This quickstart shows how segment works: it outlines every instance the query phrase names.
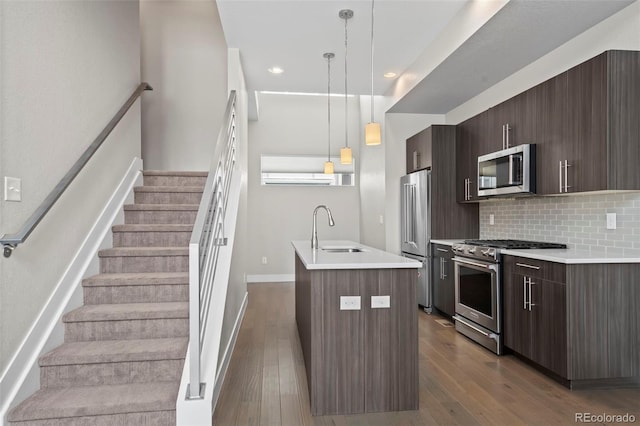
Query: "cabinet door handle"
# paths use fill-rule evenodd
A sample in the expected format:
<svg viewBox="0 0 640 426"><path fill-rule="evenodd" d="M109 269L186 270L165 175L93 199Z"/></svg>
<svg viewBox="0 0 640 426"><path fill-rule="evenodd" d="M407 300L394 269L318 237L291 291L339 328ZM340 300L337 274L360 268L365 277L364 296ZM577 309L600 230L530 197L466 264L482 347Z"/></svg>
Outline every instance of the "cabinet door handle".
<svg viewBox="0 0 640 426"><path fill-rule="evenodd" d="M536 306L536 305L532 303L532 298L531 294L532 294L531 286L535 284L535 282L533 282L531 278L529 278L528 287L528 295L529 303L528 301L529 309L527 310L531 311L532 306Z"/></svg>
<svg viewBox="0 0 640 426"><path fill-rule="evenodd" d="M523 278L523 310L527 310L527 304L528 306L527 297L527 291L528 283L527 281L528 279L525 275Z"/></svg>
<svg viewBox="0 0 640 426"><path fill-rule="evenodd" d="M562 173L562 161L559 161L559 193L562 193L563 191Z"/></svg>
<svg viewBox="0 0 640 426"><path fill-rule="evenodd" d="M445 272L446 270L446 262L445 258L441 258L442 263L441 270L442 278L443 280L447 278L447 276Z"/></svg>
<svg viewBox="0 0 640 426"><path fill-rule="evenodd" d="M567 163L569 162L566 159L564 162L564 180L565 184L564 187L565 188L564 192L566 193L570 187L568 184L568 167L572 166L571 165Z"/></svg>
<svg viewBox="0 0 640 426"><path fill-rule="evenodd" d="M505 147L505 125L502 125L502 148L504 151Z"/></svg>
<svg viewBox="0 0 640 426"><path fill-rule="evenodd" d="M418 169L419 163L419 152L417 151L413 151L413 166L414 170Z"/></svg>
<svg viewBox="0 0 640 426"><path fill-rule="evenodd" d="M535 266L522 263L516 263L517 266L523 267L531 269L540 270L540 268L539 266Z"/></svg>
<svg viewBox="0 0 640 426"><path fill-rule="evenodd" d="M468 178L465 178L464 183L464 199L465 201L468 200Z"/></svg>
<svg viewBox="0 0 640 426"><path fill-rule="evenodd" d="M511 129L509 124L507 123L505 126L506 144L506 148L507 150L510 146L509 139L509 133Z"/></svg>

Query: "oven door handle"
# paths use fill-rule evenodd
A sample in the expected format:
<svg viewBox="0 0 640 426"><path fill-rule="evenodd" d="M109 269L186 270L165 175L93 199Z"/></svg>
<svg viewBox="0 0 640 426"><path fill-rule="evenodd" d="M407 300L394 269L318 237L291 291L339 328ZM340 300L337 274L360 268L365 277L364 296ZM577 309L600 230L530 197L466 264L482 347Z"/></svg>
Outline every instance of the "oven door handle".
<svg viewBox="0 0 640 426"><path fill-rule="evenodd" d="M497 272L498 269L497 265L493 264L485 264L483 263L475 262L465 259L457 257L454 257L453 260L457 263L478 267L485 269L491 270L495 272Z"/></svg>

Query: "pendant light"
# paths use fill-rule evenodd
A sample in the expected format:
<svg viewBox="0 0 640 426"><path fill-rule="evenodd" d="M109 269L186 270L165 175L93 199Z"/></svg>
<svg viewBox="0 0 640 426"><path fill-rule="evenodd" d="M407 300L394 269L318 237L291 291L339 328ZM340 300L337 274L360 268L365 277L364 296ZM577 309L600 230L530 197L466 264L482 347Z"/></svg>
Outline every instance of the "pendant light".
<svg viewBox="0 0 640 426"><path fill-rule="evenodd" d="M328 120L328 151L327 160L324 164L324 174L334 174L334 165L330 158L330 151L331 129L330 124L331 118L330 107L330 103L331 67L331 60L336 55L333 53L324 53L323 57L327 59L328 69L328 75L327 98L328 112L327 116Z"/></svg>
<svg viewBox="0 0 640 426"><path fill-rule="evenodd" d="M375 0L372 0L371 5L371 44L370 42L371 50L371 102L371 120L365 127L365 144L371 146L381 144L381 124L374 121L374 94L373 85L374 73L373 69L374 47L374 4Z"/></svg>
<svg viewBox="0 0 640 426"><path fill-rule="evenodd" d="M353 17L353 11L349 9L344 9L339 12L339 17L345 21L345 60L344 64L345 72L345 91L344 95L345 103L345 146L340 151L340 160L341 164L352 164L352 151L348 143L348 108L347 75L347 23L349 19Z"/></svg>

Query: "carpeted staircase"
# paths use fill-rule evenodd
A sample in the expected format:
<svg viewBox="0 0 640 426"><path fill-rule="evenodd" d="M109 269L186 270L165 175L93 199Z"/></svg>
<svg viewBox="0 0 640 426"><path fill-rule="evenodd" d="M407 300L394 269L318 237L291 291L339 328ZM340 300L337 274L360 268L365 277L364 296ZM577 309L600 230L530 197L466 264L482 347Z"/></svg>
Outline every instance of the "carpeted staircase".
<svg viewBox="0 0 640 426"><path fill-rule="evenodd" d="M113 227L113 248L99 251L101 273L83 281L84 305L64 315L65 343L40 358L41 388L9 413L8 418L11 425L19 426L105 425L175 425L175 404L188 341L188 244L207 174L198 172L169 172L145 171L144 186L134 188L135 204L124 206L125 224Z"/></svg>

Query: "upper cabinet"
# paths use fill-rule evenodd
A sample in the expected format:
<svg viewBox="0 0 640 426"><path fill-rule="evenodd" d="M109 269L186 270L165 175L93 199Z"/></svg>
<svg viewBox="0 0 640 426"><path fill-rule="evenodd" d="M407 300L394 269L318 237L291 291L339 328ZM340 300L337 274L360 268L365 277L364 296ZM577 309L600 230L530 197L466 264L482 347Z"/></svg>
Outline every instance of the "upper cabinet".
<svg viewBox="0 0 640 426"><path fill-rule="evenodd" d="M478 204L457 204L456 195L456 172L459 162L456 126L446 125L434 125L407 139L407 172L416 171L409 167L414 165L412 152L421 152L418 156L420 161L418 169L427 168L431 169L431 189L430 198L432 207L431 212L431 238L477 238L479 230Z"/></svg>
<svg viewBox="0 0 640 426"><path fill-rule="evenodd" d="M422 131L406 140L406 170L407 174L417 171L429 168L432 166L431 150L432 144L432 136L431 132Z"/></svg>
<svg viewBox="0 0 640 426"><path fill-rule="evenodd" d="M607 51L496 106L464 122L459 125L459 143L470 158L462 158L458 165L457 191L460 202L477 200L477 165L477 156L526 143L536 143L536 192L541 195L608 190L640 190L640 167L636 166L640 154L640 51Z"/></svg>

